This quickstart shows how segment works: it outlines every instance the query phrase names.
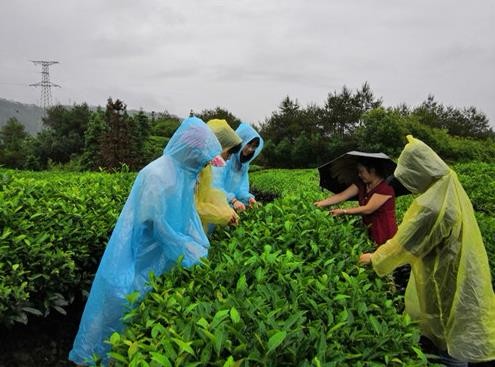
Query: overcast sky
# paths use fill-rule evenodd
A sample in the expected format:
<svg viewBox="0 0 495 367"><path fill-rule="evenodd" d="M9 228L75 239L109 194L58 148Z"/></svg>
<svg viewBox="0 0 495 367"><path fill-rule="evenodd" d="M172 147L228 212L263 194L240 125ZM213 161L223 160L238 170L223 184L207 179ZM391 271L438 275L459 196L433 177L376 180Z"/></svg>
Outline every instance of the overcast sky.
<svg viewBox="0 0 495 367"><path fill-rule="evenodd" d="M167 111L182 117L192 109L196 112L221 106L245 121L256 123L271 115L287 95L305 105L313 102L322 106L329 92L338 91L345 85L354 90L367 81L376 95L389 107L404 103L414 107L433 94L439 102L458 107L474 106L486 114L495 127L495 0L458 0L340 0L240 0L220 1L198 0L104 0L64 1L2 0L0 6L0 97L26 103L39 103L41 90L27 85L41 81L41 67L33 65L29 60L55 60L61 63L50 67L50 79L63 87L52 89L53 102L68 104L87 102L91 105L105 105L108 97L120 98L132 109Z"/></svg>

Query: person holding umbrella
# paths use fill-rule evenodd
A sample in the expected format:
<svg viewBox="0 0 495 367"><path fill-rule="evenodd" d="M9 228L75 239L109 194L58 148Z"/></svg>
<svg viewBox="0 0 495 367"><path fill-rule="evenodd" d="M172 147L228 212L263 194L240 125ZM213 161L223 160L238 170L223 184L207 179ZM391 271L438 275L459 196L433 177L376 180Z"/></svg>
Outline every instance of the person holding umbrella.
<svg viewBox="0 0 495 367"><path fill-rule="evenodd" d="M366 153L353 151L343 155L326 165L319 168L322 179L320 185L329 188L336 193L325 199L313 203L320 208L338 204L357 197L359 205L355 207L343 209L338 207L329 211L333 216L347 215L361 215L371 238L377 246L383 244L397 232L397 225L395 213L395 190L386 182L386 177L393 172L390 167L396 167L389 157L381 153ZM328 169L330 180L325 180L325 173ZM342 188L342 184L349 185L341 191L336 191Z"/></svg>
<svg viewBox="0 0 495 367"><path fill-rule="evenodd" d="M427 344L433 345L434 361L450 366L466 366L473 362L488 362L492 366L495 359L495 296L492 286L488 258L471 202L454 171L425 143L409 135L407 144L400 155L394 175L409 191L417 195L405 214L396 234L374 252L362 254L359 260L361 264L371 264L378 275L384 276L403 264L411 264L412 270L405 296L406 312L419 324L423 338L423 349Z"/></svg>

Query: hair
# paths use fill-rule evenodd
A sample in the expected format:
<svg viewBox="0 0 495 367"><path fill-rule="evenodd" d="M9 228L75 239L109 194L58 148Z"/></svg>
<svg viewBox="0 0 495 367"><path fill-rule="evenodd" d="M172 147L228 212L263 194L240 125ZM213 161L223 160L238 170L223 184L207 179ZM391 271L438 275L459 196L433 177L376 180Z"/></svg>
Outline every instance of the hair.
<svg viewBox="0 0 495 367"><path fill-rule="evenodd" d="M228 151L229 154L234 154L238 153L241 149L242 145L242 143L240 143L230 148Z"/></svg>
<svg viewBox="0 0 495 367"><path fill-rule="evenodd" d="M255 153L255 151L253 151L248 155L243 155L245 154L241 153L239 159L241 163L244 163L249 161L250 160L251 160ZM256 148L259 147L260 141L259 137L256 137L252 139L245 145L250 145L254 143L256 144Z"/></svg>
<svg viewBox="0 0 495 367"><path fill-rule="evenodd" d="M360 157L357 162L359 164L363 166L369 171L372 169L374 169L377 176L381 178L386 178L385 168L382 159L371 158L365 157Z"/></svg>
<svg viewBox="0 0 495 367"><path fill-rule="evenodd" d="M256 143L256 147L258 147L260 143L260 138L258 137L254 137L254 138L250 140L247 144L248 145L252 145L250 144Z"/></svg>

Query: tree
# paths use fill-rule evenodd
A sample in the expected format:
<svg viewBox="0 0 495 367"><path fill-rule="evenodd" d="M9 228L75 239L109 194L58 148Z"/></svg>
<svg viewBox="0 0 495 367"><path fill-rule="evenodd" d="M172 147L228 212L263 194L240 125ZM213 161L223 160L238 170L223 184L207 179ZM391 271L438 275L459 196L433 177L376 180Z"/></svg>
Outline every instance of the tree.
<svg viewBox="0 0 495 367"><path fill-rule="evenodd" d="M366 113L362 116L362 123L356 130L354 138L357 146L359 150L369 152L382 152L392 157L397 157L401 152L405 142L405 137L407 133L404 122L405 117L395 110L390 109L386 110L380 107L372 110Z"/></svg>
<svg viewBox="0 0 495 367"><path fill-rule="evenodd" d="M22 168L25 162L26 157L25 153L25 142L29 135L25 130L24 125L19 122L16 118L12 117L6 123L0 130L0 164L12 168Z"/></svg>
<svg viewBox="0 0 495 367"><path fill-rule="evenodd" d="M151 126L150 135L155 136L162 137L166 137L170 138L176 130L180 124L180 119L176 117L163 117L161 116L153 121Z"/></svg>
<svg viewBox="0 0 495 367"><path fill-rule="evenodd" d="M229 125L235 130L239 125L241 123L240 119L227 110L220 107L216 107L215 109L211 110L204 110L196 116L200 118L205 122L207 122L212 119L222 119L226 120Z"/></svg>
<svg viewBox="0 0 495 367"><path fill-rule="evenodd" d="M133 152L135 159L135 164L139 167L144 166L147 162L147 158L145 155L145 143L150 135L151 131L151 127L149 119L145 113L141 110L138 114L134 115L131 122L133 133L131 136L133 141Z"/></svg>
<svg viewBox="0 0 495 367"><path fill-rule="evenodd" d="M108 132L108 126L104 118L104 113L99 108L97 111L92 113L86 130L84 135L85 139L85 148L81 159L84 166L88 169L96 169L102 165L101 145L104 134Z"/></svg>
<svg viewBox="0 0 495 367"><path fill-rule="evenodd" d="M304 130L302 121L305 120L303 117L304 112L301 108L297 100L293 100L288 96L286 96L279 105L278 111L273 112L271 117L261 124L261 134L265 139L270 140L276 145L285 139L290 143L293 143L298 136L300 132Z"/></svg>
<svg viewBox="0 0 495 367"><path fill-rule="evenodd" d="M474 107L459 109L452 106L445 106L435 101L434 96L430 94L426 100L418 107L413 110L413 114L417 117L420 123L434 128L443 129L451 136L470 137L480 139L484 139L495 136L494 132L489 125L489 121L485 114L480 112Z"/></svg>
<svg viewBox="0 0 495 367"><path fill-rule="evenodd" d="M135 146L132 136L132 125L126 109L126 105L118 99L114 101L109 97L104 115L104 119L107 129L100 139L101 166L108 169L119 169L124 163L133 169L137 166L137 160L135 154Z"/></svg>
<svg viewBox="0 0 495 367"><path fill-rule="evenodd" d="M340 93L334 92L333 94L329 93L324 106L321 124L325 132L329 136L337 137L344 139L352 135L354 131L359 125L361 121L361 116L366 112L374 108L380 107L383 101L375 98L368 83L364 83L362 87L354 93L345 86Z"/></svg>
<svg viewBox="0 0 495 367"><path fill-rule="evenodd" d="M43 119L44 126L47 127L48 133L51 137L52 144L51 147L46 146L45 148L48 158L56 162L63 163L67 162L74 156L80 155L83 151L85 146L85 139L84 135L88 125L91 113L87 104L84 103L80 105L75 105L69 109L61 105L54 106L47 110L47 114Z"/></svg>

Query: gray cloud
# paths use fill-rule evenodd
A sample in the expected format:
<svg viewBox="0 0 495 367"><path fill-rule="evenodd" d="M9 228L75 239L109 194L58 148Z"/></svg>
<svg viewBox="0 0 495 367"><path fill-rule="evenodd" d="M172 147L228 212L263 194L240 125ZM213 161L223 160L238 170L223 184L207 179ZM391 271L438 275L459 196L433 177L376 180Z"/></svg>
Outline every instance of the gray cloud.
<svg viewBox="0 0 495 367"><path fill-rule="evenodd" d="M343 87L359 88L366 80L387 106L404 102L415 106L432 93L442 102L460 107L472 105L485 112L495 124L495 92L492 87L495 81L495 21L495 4L490 0L463 2L418 0L413 2L378 0L371 2L358 1L288 0L281 3L256 0L222 1L218 0L133 1L129 0L46 1L23 0L15 2L1 2L0 14L0 97L34 104L39 98L39 90L23 86L38 81L40 70L28 61L32 59L55 59L62 63L51 68L51 79L64 87L53 91L54 98L61 103L76 102L104 105L109 96L121 98L131 107L160 111L165 109L183 116L192 108L196 110L221 106L249 121L260 121L271 114L287 94L303 103L322 103L327 94Z"/></svg>

